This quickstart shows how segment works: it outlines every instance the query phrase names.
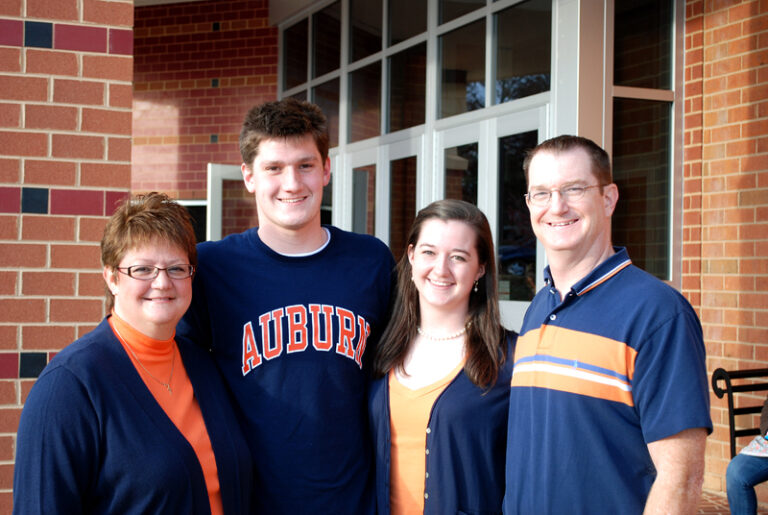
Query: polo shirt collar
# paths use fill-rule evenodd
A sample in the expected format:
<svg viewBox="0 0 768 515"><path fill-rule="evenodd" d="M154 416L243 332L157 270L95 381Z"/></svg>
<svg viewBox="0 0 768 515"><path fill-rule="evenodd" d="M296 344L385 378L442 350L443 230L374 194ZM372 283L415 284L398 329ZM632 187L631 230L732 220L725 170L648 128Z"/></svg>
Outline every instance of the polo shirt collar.
<svg viewBox="0 0 768 515"><path fill-rule="evenodd" d="M602 284L617 274L617 273L631 264L631 260L625 247L614 247L615 254L614 254L600 264L587 275L573 286L572 290L576 295L580 296ZM544 277L546 285L551 288L554 283L551 274L549 265L544 269Z"/></svg>

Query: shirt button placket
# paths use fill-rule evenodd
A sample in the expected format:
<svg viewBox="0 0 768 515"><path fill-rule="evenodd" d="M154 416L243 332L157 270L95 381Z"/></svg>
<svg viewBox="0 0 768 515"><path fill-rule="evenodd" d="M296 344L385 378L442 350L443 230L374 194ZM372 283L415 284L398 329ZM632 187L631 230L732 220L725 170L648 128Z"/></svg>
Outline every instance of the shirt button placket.
<svg viewBox="0 0 768 515"><path fill-rule="evenodd" d="M425 501L428 500L429 496L428 492L426 490L426 486L425 484L425 488L424 497ZM429 435L431 434L431 428L427 426L426 430L426 434ZM427 457L430 453L430 452L429 448L425 448L425 454ZM429 471L425 472L425 479L429 478ZM424 463L427 464L429 463Z"/></svg>

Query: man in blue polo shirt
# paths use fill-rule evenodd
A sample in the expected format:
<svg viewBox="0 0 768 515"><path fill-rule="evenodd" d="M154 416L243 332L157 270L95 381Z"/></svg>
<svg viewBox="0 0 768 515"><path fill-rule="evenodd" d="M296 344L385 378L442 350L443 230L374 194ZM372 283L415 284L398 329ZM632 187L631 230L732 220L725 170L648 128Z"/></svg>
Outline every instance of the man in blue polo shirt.
<svg viewBox="0 0 768 515"><path fill-rule="evenodd" d="M712 428L701 325L689 303L674 289L631 264L626 249L611 246L611 217L618 199L618 188L612 181L609 156L591 140L574 136L561 136L544 142L530 152L524 165L528 186L527 200L534 232L547 253L546 286L538 293L527 311L517 344L511 387L504 514L691 513L696 511L703 479L705 439Z"/></svg>

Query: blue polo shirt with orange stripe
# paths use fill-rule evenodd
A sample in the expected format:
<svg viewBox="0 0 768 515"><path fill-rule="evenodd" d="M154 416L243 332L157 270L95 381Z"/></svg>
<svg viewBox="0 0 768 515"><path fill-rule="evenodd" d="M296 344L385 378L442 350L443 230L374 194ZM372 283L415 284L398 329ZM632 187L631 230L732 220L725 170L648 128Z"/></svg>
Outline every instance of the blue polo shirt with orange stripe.
<svg viewBox="0 0 768 515"><path fill-rule="evenodd" d="M712 432L702 330L697 316L685 297L669 286L633 265L625 249L616 247L617 252L571 288L562 301L547 267L545 271L546 287L537 293L526 314L517 344L511 385L504 510L506 514L545 513L641 513L656 473L646 444L698 426Z"/></svg>

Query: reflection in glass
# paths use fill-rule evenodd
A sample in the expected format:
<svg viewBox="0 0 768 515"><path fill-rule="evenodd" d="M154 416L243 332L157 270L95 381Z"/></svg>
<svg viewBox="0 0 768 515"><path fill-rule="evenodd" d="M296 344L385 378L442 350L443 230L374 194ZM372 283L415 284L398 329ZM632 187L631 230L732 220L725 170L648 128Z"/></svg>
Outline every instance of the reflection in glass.
<svg viewBox="0 0 768 515"><path fill-rule="evenodd" d="M247 191L242 180L232 180L224 179L222 183L221 233L222 238L230 234L234 234L242 232L252 227L258 226L258 217L253 195Z"/></svg>
<svg viewBox="0 0 768 515"><path fill-rule="evenodd" d="M388 4L389 10L389 30L388 47L408 39L427 30L427 0L389 0Z"/></svg>
<svg viewBox="0 0 768 515"><path fill-rule="evenodd" d="M194 230L197 244L207 240L206 229L207 205L194 205L184 204L184 206L192 218L192 223Z"/></svg>
<svg viewBox="0 0 768 515"><path fill-rule="evenodd" d="M444 152L445 172L445 193L444 198L462 200L477 205L478 165L478 142L450 148L446 148Z"/></svg>
<svg viewBox="0 0 768 515"><path fill-rule="evenodd" d="M496 66L495 103L497 104L550 90L551 42L551 0L530 0L504 10L495 16Z"/></svg>
<svg viewBox="0 0 768 515"><path fill-rule="evenodd" d="M485 6L485 0L439 0L439 24L445 23L475 10Z"/></svg>
<svg viewBox="0 0 768 515"><path fill-rule="evenodd" d="M614 72L614 85L660 89L671 89L671 77L674 3L667 0L624 0L615 3Z"/></svg>
<svg viewBox="0 0 768 515"><path fill-rule="evenodd" d="M485 60L485 20L480 20L448 33L439 38L439 44L441 64L440 113L441 118L479 109L485 107L485 86L484 82L485 74L484 64Z"/></svg>
<svg viewBox="0 0 768 515"><path fill-rule="evenodd" d="M308 24L307 19L303 19L283 32L283 89L289 89L299 85L307 81L307 64Z"/></svg>
<svg viewBox="0 0 768 515"><path fill-rule="evenodd" d="M393 161L390 164L390 248L397 262L404 253L408 232L415 217L416 191L416 180L417 158L413 156Z"/></svg>
<svg viewBox="0 0 768 515"><path fill-rule="evenodd" d="M529 213L524 197L526 190L526 181L522 165L527 151L536 146L538 142L537 130L513 135L499 139L499 149L498 234L499 300L530 301L535 294L536 272L536 239L531 226Z"/></svg>
<svg viewBox="0 0 768 515"><path fill-rule="evenodd" d="M298 91L292 95L290 95L290 98L294 98L294 99L302 101L306 101L307 99L307 91L305 90L302 90Z"/></svg>
<svg viewBox="0 0 768 515"><path fill-rule="evenodd" d="M381 83L381 64L377 62L349 73L349 89L348 93L349 103L349 136L348 143L378 136L380 135L380 120L381 114L380 105Z"/></svg>
<svg viewBox="0 0 768 515"><path fill-rule="evenodd" d="M350 63L371 55L381 50L382 24L382 0L350 0Z"/></svg>
<svg viewBox="0 0 768 515"><path fill-rule="evenodd" d="M389 69L389 101L388 132L393 132L425 123L426 69L426 43L422 43L390 57L388 61Z"/></svg>
<svg viewBox="0 0 768 515"><path fill-rule="evenodd" d="M313 42L312 46L313 52L312 78L316 78L339 68L340 64L341 38L341 2L337 1L313 15Z"/></svg>
<svg viewBox="0 0 768 515"><path fill-rule="evenodd" d="M323 192L320 215L321 215L321 224L328 225L332 224L332 210L333 190L332 188L333 176L332 174L328 184L324 187Z"/></svg>
<svg viewBox="0 0 768 515"><path fill-rule="evenodd" d="M319 85L313 89L313 101L321 108L327 119L327 124L329 136L329 149L338 146L339 121L339 102L340 80L337 78Z"/></svg>
<svg viewBox="0 0 768 515"><path fill-rule="evenodd" d="M375 165L368 165L353 169L353 200L352 207L353 213L352 228L353 232L365 234L374 235L375 227Z"/></svg>
<svg viewBox="0 0 768 515"><path fill-rule="evenodd" d="M619 199L612 220L613 241L615 245L626 246L633 263L663 280L670 279L669 257L670 219L671 133L671 103L657 101L622 99L616 98L614 102L613 161L613 178L619 189Z"/></svg>

